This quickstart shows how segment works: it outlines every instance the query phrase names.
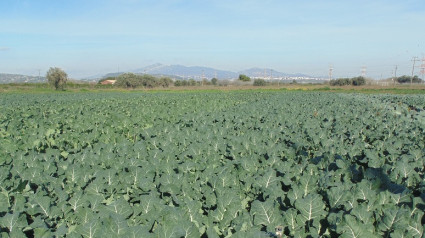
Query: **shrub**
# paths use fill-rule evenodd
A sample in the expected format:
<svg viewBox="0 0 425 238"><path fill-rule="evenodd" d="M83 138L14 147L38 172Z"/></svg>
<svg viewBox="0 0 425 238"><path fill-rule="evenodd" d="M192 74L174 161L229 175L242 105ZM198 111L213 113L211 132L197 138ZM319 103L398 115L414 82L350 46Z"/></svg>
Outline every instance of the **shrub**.
<svg viewBox="0 0 425 238"><path fill-rule="evenodd" d="M253 86L264 86L268 83L263 79L255 79L253 83Z"/></svg>
<svg viewBox="0 0 425 238"><path fill-rule="evenodd" d="M251 80L250 77L246 76L248 75L240 74L238 79L241 81L245 82L249 82Z"/></svg>
<svg viewBox="0 0 425 238"><path fill-rule="evenodd" d="M55 67L51 67L48 72L47 71L46 77L50 85L51 85L57 90L63 90L65 86L68 79L68 75L62 69Z"/></svg>

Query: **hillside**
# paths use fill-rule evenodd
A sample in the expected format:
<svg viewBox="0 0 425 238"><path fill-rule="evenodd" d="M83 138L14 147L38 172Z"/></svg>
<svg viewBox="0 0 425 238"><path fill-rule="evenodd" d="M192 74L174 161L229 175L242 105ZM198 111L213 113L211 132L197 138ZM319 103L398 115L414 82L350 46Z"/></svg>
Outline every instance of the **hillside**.
<svg viewBox="0 0 425 238"><path fill-rule="evenodd" d="M304 79L318 79L320 78L308 75L299 73L293 74L280 72L273 69L265 69L256 67L237 72L230 71L217 69L209 67L195 66L173 65L166 65L158 63L130 71L130 72L138 74L148 74L158 76L169 76L173 78L182 79L187 79L192 78L196 80L199 80L203 78L210 79L215 77L219 79L237 79L239 74L244 74L250 77L257 78L268 78L272 77L274 79L286 79L290 80L303 78ZM123 73L121 72L115 72L113 73L109 73L103 76L103 78L116 76Z"/></svg>
<svg viewBox="0 0 425 238"><path fill-rule="evenodd" d="M10 74L0 73L0 83L4 84L11 83L37 83L46 82L46 78L42 76L32 76L17 74Z"/></svg>

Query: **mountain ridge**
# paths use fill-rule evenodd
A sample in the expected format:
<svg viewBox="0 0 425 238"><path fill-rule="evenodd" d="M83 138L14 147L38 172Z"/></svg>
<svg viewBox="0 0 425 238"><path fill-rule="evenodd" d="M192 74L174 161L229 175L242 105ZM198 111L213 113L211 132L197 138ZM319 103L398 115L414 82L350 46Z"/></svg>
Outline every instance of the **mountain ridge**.
<svg viewBox="0 0 425 238"><path fill-rule="evenodd" d="M192 78L198 80L215 78L222 79L236 79L241 73L253 78L278 79L285 79L289 80L298 78L317 79L322 79L322 77L316 77L300 73L285 73L274 70L275 69L254 67L236 72L226 70L222 70L210 67L202 66L187 66L176 64L167 65L159 63L156 63L132 70L126 71L127 72L138 74L150 74L156 76L167 76L176 79L188 79ZM46 82L46 77L33 76L20 74L14 74L0 73L0 83L35 83ZM111 72L109 73L101 74L101 73L87 77L82 77L77 80L84 82L95 82L103 78L114 77L126 72Z"/></svg>
<svg viewBox="0 0 425 238"><path fill-rule="evenodd" d="M19 74L0 73L0 83L42 83L47 81L47 79L45 77L41 76L34 76Z"/></svg>

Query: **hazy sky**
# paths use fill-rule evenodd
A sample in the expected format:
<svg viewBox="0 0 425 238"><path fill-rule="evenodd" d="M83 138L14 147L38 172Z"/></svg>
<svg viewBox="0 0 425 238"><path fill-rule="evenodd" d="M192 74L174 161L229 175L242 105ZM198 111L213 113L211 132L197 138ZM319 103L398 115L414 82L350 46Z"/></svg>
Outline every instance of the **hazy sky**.
<svg viewBox="0 0 425 238"><path fill-rule="evenodd" d="M394 66L398 65L397 74L411 74L413 56L423 57L425 53L425 0L300 0L296 1L280 0L130 0L0 0L0 72L37 75L40 69L43 76L50 66L61 67L73 77L82 77L111 72L135 69L155 63L206 66L227 70L238 71L253 67L269 68L288 73L300 72L317 76L328 76L329 65L333 65L335 77L358 76L363 66L367 66L367 75L379 79L391 76ZM417 62L417 73L422 62Z"/></svg>

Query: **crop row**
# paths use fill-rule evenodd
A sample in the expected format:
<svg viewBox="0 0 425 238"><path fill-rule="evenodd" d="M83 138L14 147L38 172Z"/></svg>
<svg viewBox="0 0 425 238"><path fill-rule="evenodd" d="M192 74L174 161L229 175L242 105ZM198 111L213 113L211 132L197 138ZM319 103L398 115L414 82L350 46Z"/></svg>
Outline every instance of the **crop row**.
<svg viewBox="0 0 425 238"><path fill-rule="evenodd" d="M425 184L424 176L425 138L425 96L368 95L296 92L230 92L192 93L128 93L17 95L1 95L0 116L0 234L4 237L266 237L275 237L275 227L282 229L283 237L420 237L424 236Z"/></svg>

